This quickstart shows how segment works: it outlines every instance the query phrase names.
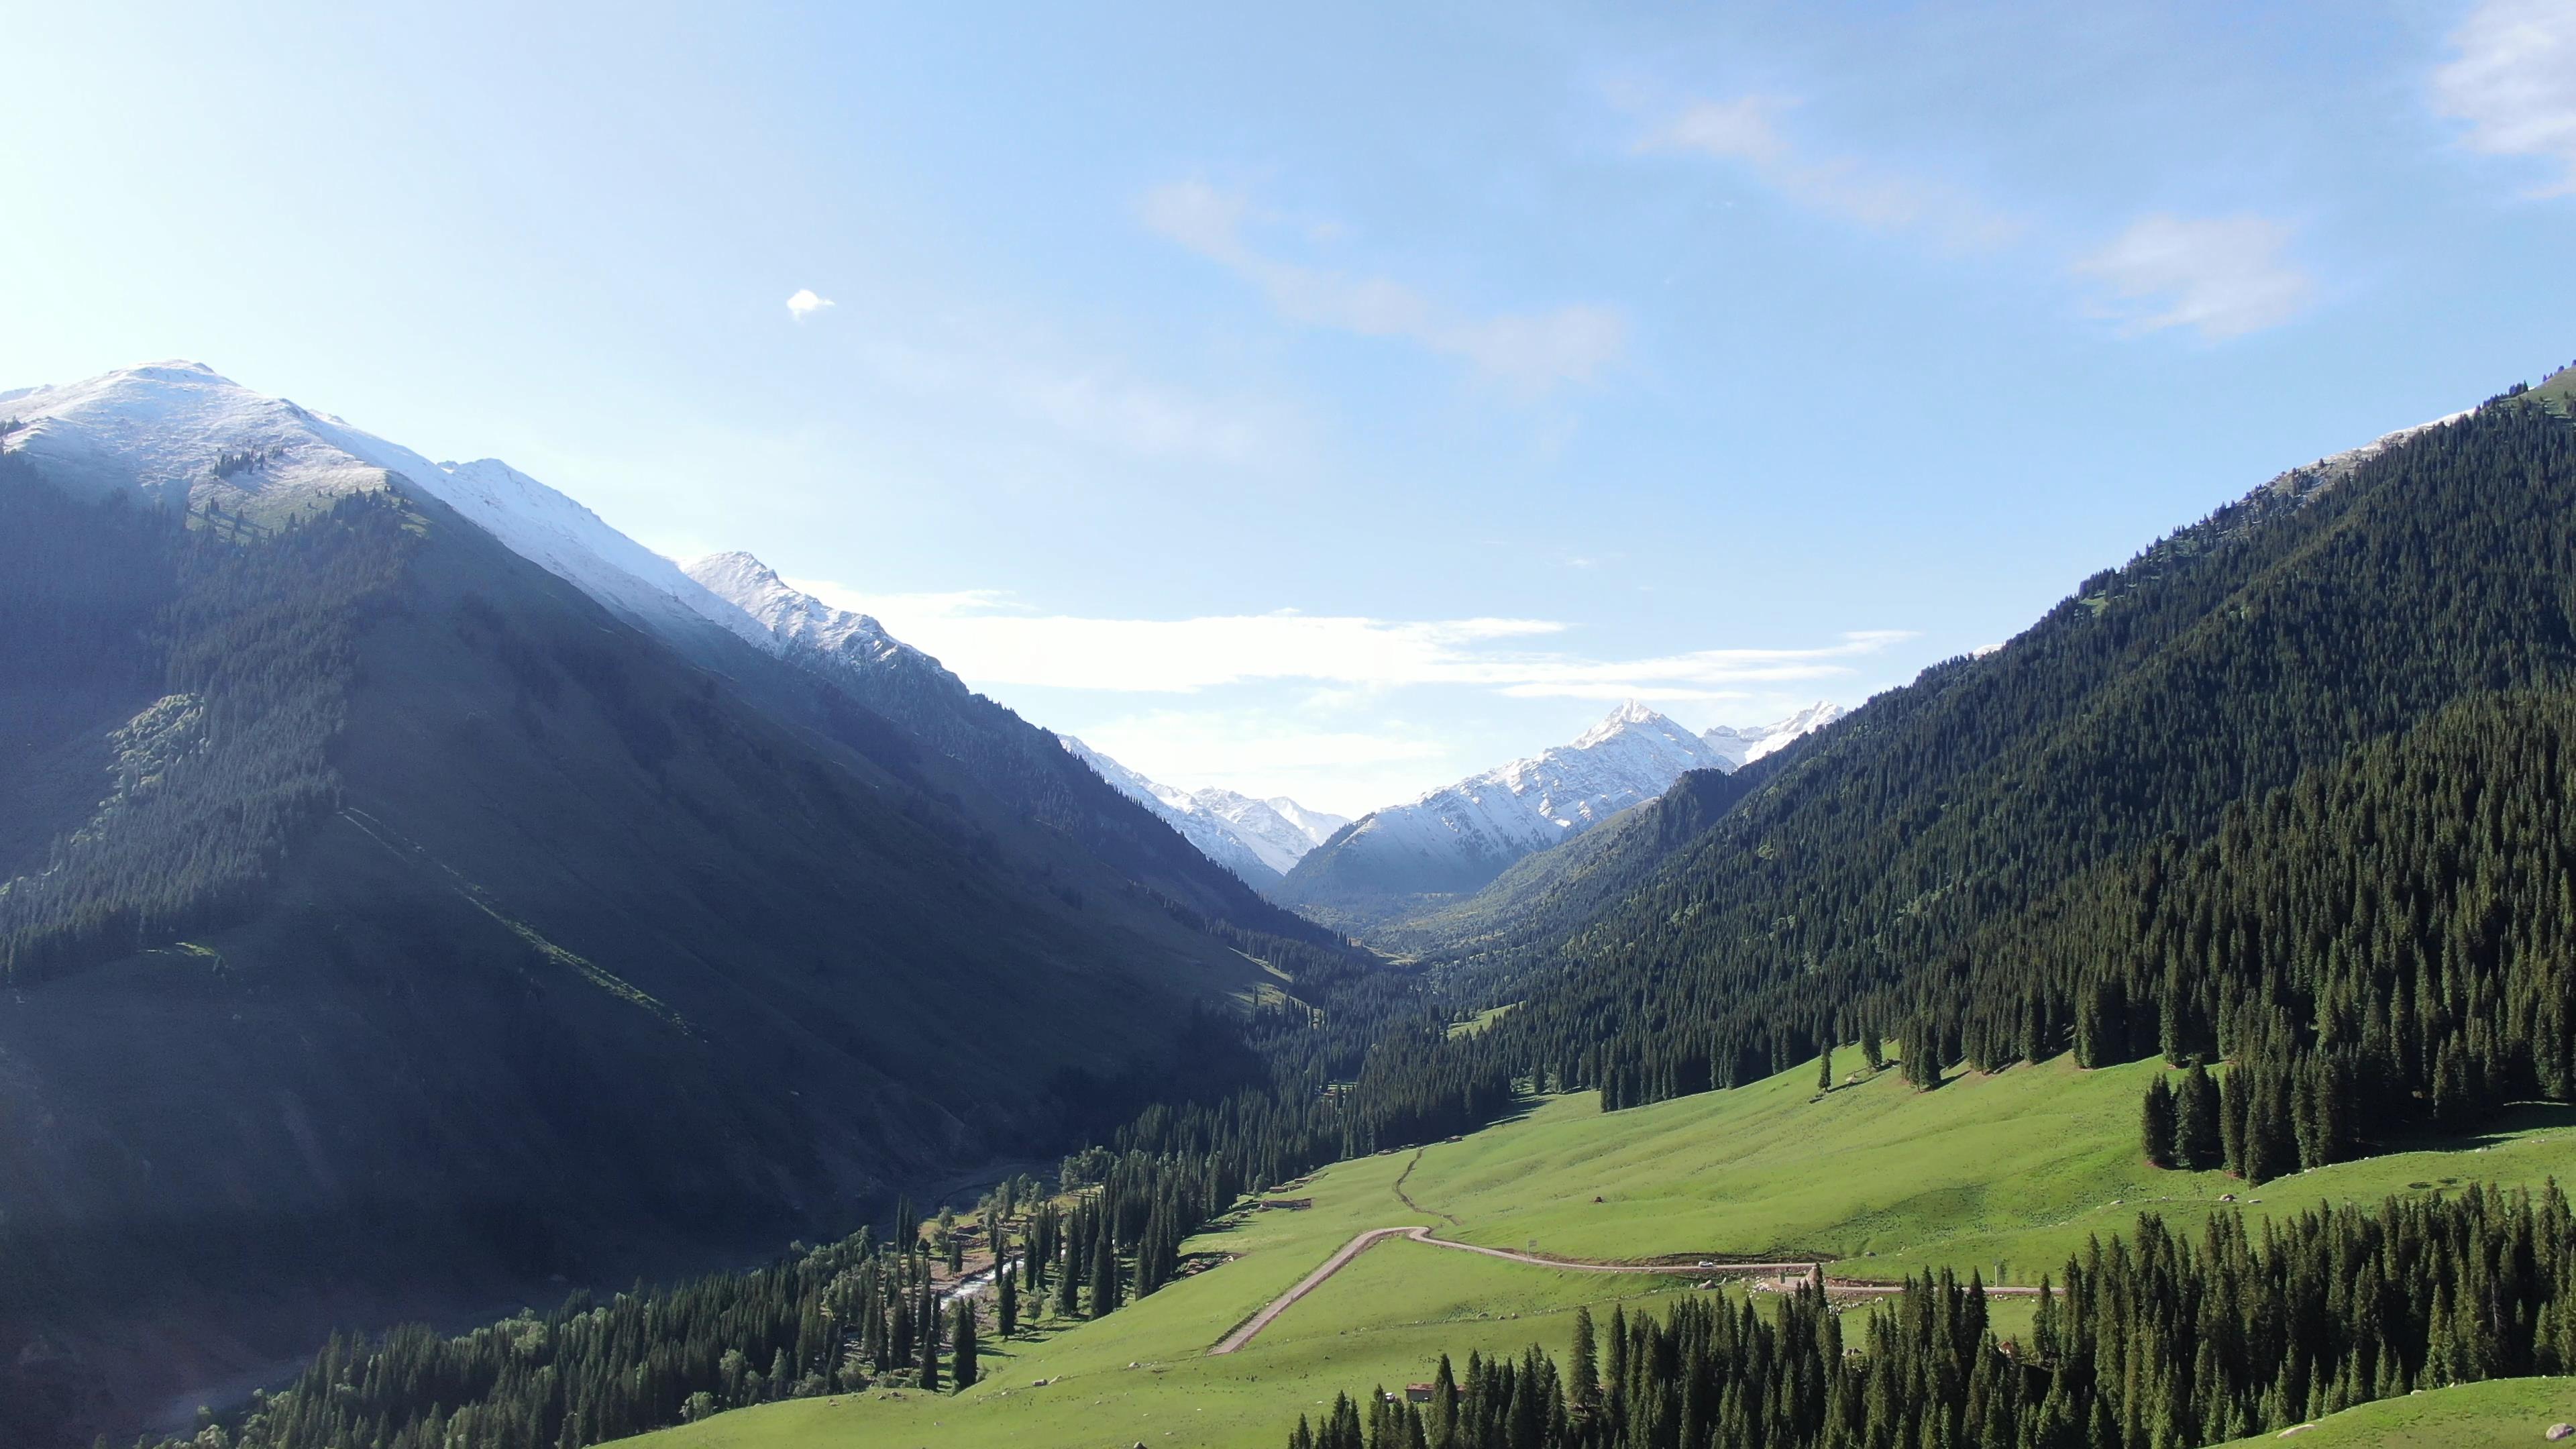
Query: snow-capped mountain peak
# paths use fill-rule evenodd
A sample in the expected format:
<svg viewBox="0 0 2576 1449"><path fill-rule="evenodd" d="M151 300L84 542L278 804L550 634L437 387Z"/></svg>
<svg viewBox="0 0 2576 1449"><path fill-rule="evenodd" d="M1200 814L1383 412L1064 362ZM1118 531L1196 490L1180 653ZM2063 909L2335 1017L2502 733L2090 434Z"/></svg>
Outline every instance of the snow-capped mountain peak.
<svg viewBox="0 0 2576 1449"><path fill-rule="evenodd" d="M773 653L801 645L871 663L906 657L937 668L937 661L892 636L871 616L838 608L793 587L755 556L742 550L707 555L686 566L685 573L713 596L749 616L770 632Z"/></svg>
<svg viewBox="0 0 2576 1449"><path fill-rule="evenodd" d="M1304 808L1285 796L1261 801L1220 787L1188 792L1151 780L1067 734L1057 736L1064 747L1121 792L1158 815L1212 859L1253 884L1268 884L1287 872L1297 861L1349 822L1347 818Z"/></svg>
<svg viewBox="0 0 2576 1449"><path fill-rule="evenodd" d="M1779 721L1765 725L1746 727L1721 725L1713 727L1700 736L1705 744L1726 762L1723 768L1738 769L1781 749L1803 735L1831 723L1849 712L1845 707L1820 700Z"/></svg>
<svg viewBox="0 0 2576 1449"><path fill-rule="evenodd" d="M1771 725L1748 728L1722 726L1698 735L1640 701L1628 700L1573 741L1426 793L1410 803L1372 812L1289 885L1285 900L1340 910L1366 899L1416 899L1478 890L1515 862L1586 831L1624 810L1660 796L1689 770L1732 771L1775 750L1843 712L1823 702Z"/></svg>
<svg viewBox="0 0 2576 1449"><path fill-rule="evenodd" d="M1433 843L1504 861L1541 849L1661 793L1688 769L1727 768L1722 759L1691 731L1639 701L1631 699L1573 741L1426 793L1407 805L1372 813L1361 829L1398 838L1420 836L1426 849Z"/></svg>
<svg viewBox="0 0 2576 1449"><path fill-rule="evenodd" d="M696 629L711 620L747 639L765 633L752 620L716 600L672 562L624 535L575 500L495 459L441 464L331 416L243 387L201 363L173 360L115 371L78 383L0 393L0 419L18 423L0 441L61 486L89 492L129 491L157 505L220 510L274 526L356 494L409 486L448 506L516 552L572 583L606 606L650 627Z"/></svg>
<svg viewBox="0 0 2576 1449"><path fill-rule="evenodd" d="M1641 701L1631 699L1622 703L1600 722L1573 741L1571 747L1575 749L1593 748L1627 731L1638 728L1680 730L1679 726Z"/></svg>

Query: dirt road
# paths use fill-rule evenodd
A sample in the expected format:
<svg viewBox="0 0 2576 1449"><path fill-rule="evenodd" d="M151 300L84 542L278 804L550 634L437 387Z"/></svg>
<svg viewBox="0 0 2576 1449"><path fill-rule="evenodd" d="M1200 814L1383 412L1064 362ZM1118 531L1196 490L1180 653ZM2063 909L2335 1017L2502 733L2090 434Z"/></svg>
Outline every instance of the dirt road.
<svg viewBox="0 0 2576 1449"><path fill-rule="evenodd" d="M1901 1284L1825 1278L1822 1261L1747 1263L1709 1260L1673 1263L1623 1263L1573 1259L1466 1243L1436 1237L1426 1226L1400 1226L1369 1230L1353 1238L1304 1279L1235 1328L1208 1351L1212 1355L1230 1354L1245 1346L1281 1314L1375 1244L1398 1235L1429 1246L1479 1254L1539 1267L1568 1271L1689 1276L1698 1278L1755 1276L1754 1288L1766 1291L1790 1291L1813 1282L1831 1293L1876 1296L1903 1293ZM2036 1287L1988 1286L1988 1295L2035 1296Z"/></svg>

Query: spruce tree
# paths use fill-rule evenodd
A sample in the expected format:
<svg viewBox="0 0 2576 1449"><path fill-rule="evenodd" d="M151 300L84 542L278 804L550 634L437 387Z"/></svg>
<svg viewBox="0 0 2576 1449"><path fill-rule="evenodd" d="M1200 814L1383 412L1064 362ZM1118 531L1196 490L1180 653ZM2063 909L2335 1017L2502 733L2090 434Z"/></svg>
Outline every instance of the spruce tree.
<svg viewBox="0 0 2576 1449"><path fill-rule="evenodd" d="M1571 1407L1588 1415L1598 1407L1600 1389L1593 1322L1588 1306L1579 1306L1575 1319L1568 1373L1568 1391Z"/></svg>
<svg viewBox="0 0 2576 1449"><path fill-rule="evenodd" d="M1432 1403L1426 1427L1429 1449L1447 1449L1452 1444L1458 1408L1458 1382L1449 1356L1444 1352L1440 1358L1432 1381L1433 1389Z"/></svg>
<svg viewBox="0 0 2576 1449"><path fill-rule="evenodd" d="M940 1324L926 1293L922 1314L923 1322L919 1335L918 1386L926 1392L936 1392L941 1386Z"/></svg>
<svg viewBox="0 0 2576 1449"><path fill-rule="evenodd" d="M2219 1121L2220 1106L2218 1084L2202 1063L2194 1061L2176 1095L2173 1156L2175 1166L2189 1170L2206 1170L2218 1165L2224 1158Z"/></svg>
<svg viewBox="0 0 2576 1449"><path fill-rule="evenodd" d="M1018 1321L1018 1296L1017 1275L1011 1271L1007 1259L1007 1242L1000 1237L997 1227L995 1246L995 1283L997 1334L1006 1339L1015 1334Z"/></svg>
<svg viewBox="0 0 2576 1449"><path fill-rule="evenodd" d="M1088 1298L1090 1317L1098 1319L1120 1306L1119 1262L1115 1242L1104 1223L1095 1236Z"/></svg>
<svg viewBox="0 0 2576 1449"><path fill-rule="evenodd" d="M951 1355L952 1378L957 1392L971 1387L979 1377L977 1326L972 1304L969 1299L961 1297L956 1300Z"/></svg>
<svg viewBox="0 0 2576 1449"><path fill-rule="evenodd" d="M2156 1167L2169 1168L2176 1165L2176 1110L2174 1097L2161 1072L2150 1081L2142 1103L2142 1141L2146 1156Z"/></svg>

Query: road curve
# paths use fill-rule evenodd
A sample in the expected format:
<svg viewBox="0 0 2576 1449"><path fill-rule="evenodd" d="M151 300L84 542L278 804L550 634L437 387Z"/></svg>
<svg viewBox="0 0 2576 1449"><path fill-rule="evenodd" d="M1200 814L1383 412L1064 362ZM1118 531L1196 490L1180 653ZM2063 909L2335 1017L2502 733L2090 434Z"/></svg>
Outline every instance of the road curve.
<svg viewBox="0 0 2576 1449"><path fill-rule="evenodd" d="M1246 1320L1209 1350L1210 1355L1230 1354L1241 1348L1284 1311L1321 1284L1366 1249L1384 1238L1400 1234L1419 1238L1428 1232L1427 1228L1417 1226L1380 1228L1361 1233L1331 1256L1327 1261L1289 1290Z"/></svg>
<svg viewBox="0 0 2576 1449"><path fill-rule="evenodd" d="M1802 1278L1836 1293L1890 1295L1903 1293L1903 1284L1825 1279L1822 1261L1754 1263L1743 1262L1619 1263L1578 1260L1472 1244L1437 1237L1425 1226L1396 1226L1369 1230L1353 1238L1299 1283L1247 1319L1207 1351L1211 1356L1230 1354L1242 1348L1286 1310L1322 1284L1367 1249L1388 1238L1401 1236L1429 1246L1479 1254L1533 1266L1569 1271L1698 1276L1767 1275L1773 1282L1766 1285L1782 1291ZM2036 1295L2036 1287L1986 1286L1988 1295Z"/></svg>

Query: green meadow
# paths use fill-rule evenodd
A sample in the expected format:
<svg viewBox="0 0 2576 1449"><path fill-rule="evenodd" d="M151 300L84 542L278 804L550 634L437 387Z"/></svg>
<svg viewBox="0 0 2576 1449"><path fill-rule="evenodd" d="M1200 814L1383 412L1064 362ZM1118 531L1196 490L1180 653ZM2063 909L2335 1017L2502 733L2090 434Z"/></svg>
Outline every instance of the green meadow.
<svg viewBox="0 0 2576 1449"><path fill-rule="evenodd" d="M2224 1207L2227 1193L2253 1216L2482 1181L2524 1185L2576 1175L2576 1114L2537 1106L2471 1141L2333 1166L2249 1189L2223 1175L2156 1171L2136 1148L2138 1099L2158 1063L2082 1072L2065 1059L1990 1076L1959 1074L1931 1093L1910 1091L1892 1070L1841 1086L1817 1102L1812 1068L1744 1087L1604 1116L1590 1093L1543 1099L1524 1115L1454 1142L1335 1165L1273 1198L1310 1198L1309 1209L1242 1211L1186 1249L1230 1258L1097 1322L1046 1325L1015 1343L986 1347L986 1381L959 1395L890 1390L749 1408L633 1441L660 1449L787 1449L856 1443L974 1449L983 1446L1241 1445L1277 1449L1300 1411L1312 1414L1338 1393L1426 1378L1440 1353L1517 1353L1532 1342L1563 1352L1576 1306L1646 1308L1692 1287L1678 1279L1552 1270L1398 1240L1377 1245L1287 1311L1241 1352L1212 1358L1206 1349L1365 1229L1418 1223L1464 1241L1601 1261L1684 1255L1831 1259L1836 1276L1891 1279L1935 1265L2024 1285L2054 1271L2092 1235L2125 1231L2147 1210L2187 1226ZM1999 1301L1997 1330L2016 1332L2029 1307Z"/></svg>
<svg viewBox="0 0 2576 1449"><path fill-rule="evenodd" d="M2544 1445L2546 1431L2555 1424L2576 1421L2576 1379L2560 1377L2497 1380L2433 1390L2357 1406L2291 1433L2285 1440L2279 1430L2233 1442L2218 1449L2289 1445L2299 1449L2493 1449Z"/></svg>

